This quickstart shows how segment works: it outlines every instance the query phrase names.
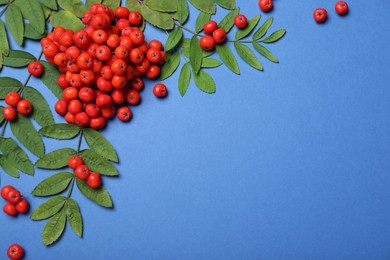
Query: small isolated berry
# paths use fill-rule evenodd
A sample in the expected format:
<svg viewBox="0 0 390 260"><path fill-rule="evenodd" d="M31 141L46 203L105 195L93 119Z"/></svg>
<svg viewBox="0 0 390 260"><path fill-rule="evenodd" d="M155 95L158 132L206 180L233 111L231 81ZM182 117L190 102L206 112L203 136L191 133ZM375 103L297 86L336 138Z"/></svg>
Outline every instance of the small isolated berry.
<svg viewBox="0 0 390 260"><path fill-rule="evenodd" d="M99 173L95 172L91 172L86 181L87 181L87 185L92 188L96 189L100 187L101 187L102 183L101 181L101 177Z"/></svg>
<svg viewBox="0 0 390 260"><path fill-rule="evenodd" d="M118 119L124 122L125 122L129 121L132 117L132 113L129 107L125 106L118 108L117 113L117 115Z"/></svg>
<svg viewBox="0 0 390 260"><path fill-rule="evenodd" d="M16 109L11 106L6 106L8 107L3 108L2 113L5 120L12 121L16 118L17 114Z"/></svg>
<svg viewBox="0 0 390 260"><path fill-rule="evenodd" d="M24 255L24 251L22 247L21 246L17 244L13 244L8 248L7 253L8 257L13 260L18 260L22 259L23 255Z"/></svg>
<svg viewBox="0 0 390 260"><path fill-rule="evenodd" d="M75 155L77 156L73 156L68 159L68 166L73 169L75 169L79 166L83 164L83 159L79 156Z"/></svg>
<svg viewBox="0 0 390 260"><path fill-rule="evenodd" d="M32 75L38 77L43 73L44 68L42 64L40 62L36 61L33 61L29 63L28 68L28 72Z"/></svg>
<svg viewBox="0 0 390 260"><path fill-rule="evenodd" d="M167 94L167 88L164 84L160 83L159 83L155 85L153 89L153 92L155 96L161 98L166 96Z"/></svg>
<svg viewBox="0 0 390 260"><path fill-rule="evenodd" d="M248 23L246 16L242 14L237 15L234 19L234 24L235 24L237 28L242 29L246 27Z"/></svg>
<svg viewBox="0 0 390 260"><path fill-rule="evenodd" d="M8 196L8 194L11 190L15 190L15 188L14 187L10 185L8 185L4 186L1 190L1 197L6 200L7 200Z"/></svg>
<svg viewBox="0 0 390 260"><path fill-rule="evenodd" d="M199 43L201 48L204 50L209 51L214 49L215 45L215 41L213 37L209 35L204 35L206 36L202 36Z"/></svg>
<svg viewBox="0 0 390 260"><path fill-rule="evenodd" d="M335 11L340 15L344 15L348 12L349 8L347 3L344 1L338 1L335 6Z"/></svg>
<svg viewBox="0 0 390 260"><path fill-rule="evenodd" d="M226 41L226 33L225 29L221 28L220 28L216 30L215 30L212 35L214 39L214 41L218 44L220 44Z"/></svg>
<svg viewBox="0 0 390 260"><path fill-rule="evenodd" d="M326 9L322 8L319 8L315 9L315 10L313 14L314 20L318 23L322 23L326 21L327 17L327 13Z"/></svg>
<svg viewBox="0 0 390 260"><path fill-rule="evenodd" d="M209 35L211 35L217 28L218 30L218 25L215 20L211 20L207 22L206 22L203 27L203 29L204 33L205 33Z"/></svg>
<svg viewBox="0 0 390 260"><path fill-rule="evenodd" d="M17 92L12 91L12 92L7 93L5 99L6 104L11 106L16 107L18 102L19 102L21 98L19 93Z"/></svg>
<svg viewBox="0 0 390 260"><path fill-rule="evenodd" d="M4 212L5 213L10 216L14 216L18 213L17 212L15 205L11 203L7 203L3 206L3 210Z"/></svg>
<svg viewBox="0 0 390 260"><path fill-rule="evenodd" d="M27 200L23 199L17 203L15 207L16 207L16 211L19 213L24 214L28 212L30 207L29 202Z"/></svg>
<svg viewBox="0 0 390 260"><path fill-rule="evenodd" d="M20 114L27 115L31 114L33 107L30 101L26 100L20 100L17 105L17 110Z"/></svg>
<svg viewBox="0 0 390 260"><path fill-rule="evenodd" d="M261 10L265 12L269 12L273 7L273 3L272 0L259 0L258 4Z"/></svg>

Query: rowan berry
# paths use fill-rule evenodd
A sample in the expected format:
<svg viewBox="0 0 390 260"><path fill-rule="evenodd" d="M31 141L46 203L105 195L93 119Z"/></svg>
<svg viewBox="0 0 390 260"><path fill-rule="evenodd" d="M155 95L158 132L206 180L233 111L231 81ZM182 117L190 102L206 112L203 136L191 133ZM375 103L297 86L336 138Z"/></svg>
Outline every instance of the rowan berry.
<svg viewBox="0 0 390 260"><path fill-rule="evenodd" d="M206 36L202 36L199 43L201 48L204 50L209 51L214 49L215 45L215 41L213 37L208 35L204 35Z"/></svg>
<svg viewBox="0 0 390 260"><path fill-rule="evenodd" d="M104 128L106 124L106 120L103 116L99 116L95 118L91 118L90 123L89 127L90 126L93 129L98 130Z"/></svg>
<svg viewBox="0 0 390 260"><path fill-rule="evenodd" d="M167 94L167 88L164 84L160 83L159 83L155 85L153 89L153 92L155 96L161 98L166 96Z"/></svg>
<svg viewBox="0 0 390 260"><path fill-rule="evenodd" d="M14 91L10 92L8 92L5 97L5 100L6 104L11 106L16 107L18 102L19 102L21 98L19 93Z"/></svg>
<svg viewBox="0 0 390 260"><path fill-rule="evenodd" d="M71 100L68 105L67 110L73 114L75 114L80 113L83 109L83 105L81 101L77 99L73 99L75 100Z"/></svg>
<svg viewBox="0 0 390 260"><path fill-rule="evenodd" d="M117 118L120 120L126 122L124 121L129 121L132 117L132 113L129 107L125 106L121 107L120 107L117 112Z"/></svg>
<svg viewBox="0 0 390 260"><path fill-rule="evenodd" d="M326 21L327 17L327 13L326 9L322 8L318 8L314 10L313 16L314 20L318 23L322 23Z"/></svg>
<svg viewBox="0 0 390 260"><path fill-rule="evenodd" d="M1 197L6 200L7 200L8 196L8 194L11 190L15 190L15 188L14 187L10 185L5 185L7 186L2 187L1 192Z"/></svg>
<svg viewBox="0 0 390 260"><path fill-rule="evenodd" d="M17 109L18 113L22 114L23 115L28 115L32 113L33 107L30 101L28 100L20 100L17 105Z"/></svg>
<svg viewBox="0 0 390 260"><path fill-rule="evenodd" d="M21 195L20 191L19 191L15 189L11 189L8 193L6 199L9 202L13 204L14 204L18 203L21 199Z"/></svg>
<svg viewBox="0 0 390 260"><path fill-rule="evenodd" d="M158 65L152 64L148 70L147 70L145 74L147 78L148 78L152 79L157 77L160 73L160 67Z"/></svg>
<svg viewBox="0 0 390 260"><path fill-rule="evenodd" d="M269 12L272 9L273 5L273 1L271 0L259 0L258 4L261 10L265 12Z"/></svg>
<svg viewBox="0 0 390 260"><path fill-rule="evenodd" d="M14 206L16 207L16 211L19 213L24 214L28 212L30 207L29 203L26 199L22 199Z"/></svg>
<svg viewBox="0 0 390 260"><path fill-rule="evenodd" d="M22 259L23 255L24 255L24 251L22 247L21 246L17 244L13 244L8 248L7 253L8 257L13 260L18 260Z"/></svg>
<svg viewBox="0 0 390 260"><path fill-rule="evenodd" d="M106 94L102 94L96 97L96 105L100 108L106 107L112 105L112 100L110 96L111 95Z"/></svg>
<svg viewBox="0 0 390 260"><path fill-rule="evenodd" d="M220 44L226 41L226 33L225 29L221 28L220 28L216 30L215 30L212 35L214 39L214 41L218 44Z"/></svg>
<svg viewBox="0 0 390 260"><path fill-rule="evenodd" d="M57 101L55 105L55 110L58 114L63 115L65 115L67 112L68 104L69 103L62 99L61 99Z"/></svg>
<svg viewBox="0 0 390 260"><path fill-rule="evenodd" d="M90 170L88 166L82 164L78 166L77 166L74 171L76 177L82 180L86 180L90 174Z"/></svg>
<svg viewBox="0 0 390 260"><path fill-rule="evenodd" d="M5 120L11 121L15 120L16 116L17 116L17 112L14 107L10 106L7 106L3 108L2 113Z"/></svg>
<svg viewBox="0 0 390 260"><path fill-rule="evenodd" d="M3 207L3 212L10 216L14 216L18 213L17 212L15 205L12 203L6 203Z"/></svg>
<svg viewBox="0 0 390 260"><path fill-rule="evenodd" d="M128 19L131 25L138 26L142 24L143 20L142 14L136 11L132 11L131 13L130 11L129 17Z"/></svg>
<svg viewBox="0 0 390 260"><path fill-rule="evenodd" d="M94 118L98 117L101 113L100 108L94 103L87 103L85 107L85 111L90 118Z"/></svg>
<svg viewBox="0 0 390 260"><path fill-rule="evenodd" d="M240 14L236 16L235 16L234 20L234 24L235 24L237 28L242 29L246 27L248 23L247 18L245 15L241 14Z"/></svg>
<svg viewBox="0 0 390 260"><path fill-rule="evenodd" d="M146 58L152 63L159 63L161 60L161 54L160 50L159 50L155 48L151 48L147 51L146 56Z"/></svg>
<svg viewBox="0 0 390 260"><path fill-rule="evenodd" d="M40 62L36 61L33 61L29 63L28 68L28 72L32 75L36 77L39 77L43 72L44 68L42 64Z"/></svg>
<svg viewBox="0 0 390 260"><path fill-rule="evenodd" d="M88 115L84 112L80 112L76 114L75 113L74 122L74 123L80 126L81 127L87 127L89 125L90 119Z"/></svg>
<svg viewBox="0 0 390 260"><path fill-rule="evenodd" d="M118 19L122 19L123 18L128 19L130 12L128 8L120 6L118 6L115 10L115 15Z"/></svg>
<svg viewBox="0 0 390 260"><path fill-rule="evenodd" d="M340 15L345 15L348 11L349 8L347 3L344 1L338 1L335 6L335 11Z"/></svg>
<svg viewBox="0 0 390 260"><path fill-rule="evenodd" d="M86 181L88 186L95 189L96 189L102 186L101 178L100 174L96 172L91 172L88 177Z"/></svg>
<svg viewBox="0 0 390 260"><path fill-rule="evenodd" d="M152 48L157 49L161 51L163 50L163 46L161 42L157 40L151 40L149 43L149 48Z"/></svg>
<svg viewBox="0 0 390 260"><path fill-rule="evenodd" d="M204 33L205 33L209 35L211 35L217 28L218 30L218 25L215 20L211 20L207 22L206 22L203 27L203 29Z"/></svg>

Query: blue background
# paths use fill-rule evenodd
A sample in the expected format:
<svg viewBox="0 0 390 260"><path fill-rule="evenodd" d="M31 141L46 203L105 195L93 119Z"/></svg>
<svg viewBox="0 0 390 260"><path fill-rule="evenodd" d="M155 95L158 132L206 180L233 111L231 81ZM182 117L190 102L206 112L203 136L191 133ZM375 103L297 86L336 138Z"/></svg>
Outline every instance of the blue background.
<svg viewBox="0 0 390 260"><path fill-rule="evenodd" d="M114 209L105 209L86 199L75 189L72 196L80 205L84 222L84 239L79 239L68 226L60 241L52 247L44 247L40 237L45 221L33 222L26 216L10 217L0 213L0 253L2 259L9 244L17 242L27 250L26 259L390 259L390 84L390 24L388 16L390 2L381 0L349 1L350 13L344 17L337 16L333 8L336 1L288 1L274 0L274 11L262 15L261 23L271 16L275 19L270 31L285 27L287 34L282 40L267 47L281 60L278 65L261 58L265 72L256 71L240 60L241 76L234 75L224 66L210 72L218 85L215 95L204 94L192 83L183 99L177 89L177 74L165 81L169 89L169 97L158 101L151 93L153 82L149 81L142 95L142 105L135 107L133 120L127 124L113 120L103 132L117 150L120 160L118 178L104 178L104 185L113 197ZM20 189L35 208L46 200L28 195L35 185L54 172L37 169L35 178L23 174L18 181L1 172L2 185L11 184ZM242 12L249 18L261 13L255 1L236 1ZM330 17L325 24L316 24L311 16L316 7L325 7ZM47 152L63 146L76 147L76 139L66 143L44 138ZM32 79L29 83L48 95L50 105L54 105L56 99L38 80ZM23 81L27 75L26 70L18 71L5 68L0 75L14 76ZM146 33L148 41L155 37L165 42L166 35L148 26ZM34 54L39 54L39 44L28 42L25 47ZM192 16L187 25L193 29L197 11L191 8ZM219 8L215 20L219 21L227 12ZM57 123L64 120L56 116ZM6 135L12 134L7 128Z"/></svg>

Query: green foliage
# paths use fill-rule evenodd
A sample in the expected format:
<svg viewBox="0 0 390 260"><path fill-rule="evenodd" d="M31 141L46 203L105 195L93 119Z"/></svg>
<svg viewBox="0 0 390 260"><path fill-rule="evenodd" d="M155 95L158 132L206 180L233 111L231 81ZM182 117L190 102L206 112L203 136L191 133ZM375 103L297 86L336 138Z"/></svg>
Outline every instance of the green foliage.
<svg viewBox="0 0 390 260"><path fill-rule="evenodd" d="M150 8L156 11L163 12L174 12L177 10L178 0L144 0L143 4L147 5Z"/></svg>
<svg viewBox="0 0 390 260"><path fill-rule="evenodd" d="M18 90L22 87L22 83L16 79L8 77L0 77L0 99L4 99L7 93L13 91L20 91Z"/></svg>
<svg viewBox="0 0 390 260"><path fill-rule="evenodd" d="M196 32L198 33L203 30L203 25L211 19L211 14L203 12L200 12L196 20L195 29Z"/></svg>
<svg viewBox="0 0 390 260"><path fill-rule="evenodd" d="M178 88L181 95L182 96L184 96L188 88L190 82L191 76L191 74L190 63L188 62L184 64L181 70L178 80Z"/></svg>
<svg viewBox="0 0 390 260"><path fill-rule="evenodd" d="M70 172L60 172L58 173L53 175L47 178L41 182L36 186L32 192L33 195L38 196L50 196L55 195L62 192L67 188L74 177L74 174Z"/></svg>
<svg viewBox="0 0 390 260"><path fill-rule="evenodd" d="M176 27L173 31L170 32L167 40L165 46L165 51L169 51L175 47L176 47L178 43L179 43L183 36L183 33L181 28L180 27Z"/></svg>
<svg viewBox="0 0 390 260"><path fill-rule="evenodd" d="M20 147L12 138L0 137L0 150L10 163L18 169L25 173L30 175L34 175L34 167L32 163L29 159L27 155Z"/></svg>
<svg viewBox="0 0 390 260"><path fill-rule="evenodd" d="M118 162L118 158L113 146L112 146L104 136L97 131L93 129L89 128L85 128L83 131L84 137L87 143L92 150L99 155L105 158L114 162Z"/></svg>
<svg viewBox="0 0 390 260"><path fill-rule="evenodd" d="M237 31L235 36L236 40L242 39L243 38L249 35L252 31L257 25L259 21L261 16L259 15L256 16L252 18L253 19L248 20L248 22L247 26L243 29Z"/></svg>
<svg viewBox="0 0 390 260"><path fill-rule="evenodd" d="M10 4L5 14L5 20L8 28L16 43L21 46L23 43L24 28L24 24L23 17L21 11L16 5L12 4Z"/></svg>
<svg viewBox="0 0 390 260"><path fill-rule="evenodd" d="M216 6L214 0L189 0L192 5L201 11L205 13L214 14L216 11Z"/></svg>
<svg viewBox="0 0 390 260"><path fill-rule="evenodd" d="M12 164L7 158L6 156L0 154L0 166L4 171L5 172L12 177L17 178L19 178L20 175L19 174L18 169L14 166Z"/></svg>
<svg viewBox="0 0 390 260"><path fill-rule="evenodd" d="M78 188L81 192L85 196L101 206L110 208L113 206L111 198L108 192L102 187L98 188L99 189L94 189L88 186L85 181L78 179L76 179L76 183Z"/></svg>
<svg viewBox="0 0 390 260"><path fill-rule="evenodd" d="M0 18L0 52L7 56L9 55L9 50L10 50L9 46L8 39L6 31L5 26L2 20Z"/></svg>
<svg viewBox="0 0 390 260"><path fill-rule="evenodd" d="M17 6L18 6L22 13L23 18L27 19L31 25L38 33L43 34L45 30L46 23L45 22L44 14L41 6L38 0L31 0L27 1L23 0L16 0L12 3ZM7 23L9 26L8 22Z"/></svg>
<svg viewBox="0 0 390 260"><path fill-rule="evenodd" d="M9 53L9 55L4 57L3 64L6 66L19 68L20 67L26 67L30 62L35 60L35 57L31 54L27 52L19 50L10 50Z"/></svg>
<svg viewBox="0 0 390 260"><path fill-rule="evenodd" d="M52 217L49 220L46 224L42 232L42 238L43 244L47 246L52 244L59 239L63 232L65 228L66 220L66 214L62 211L61 211L57 213Z"/></svg>
<svg viewBox="0 0 390 260"><path fill-rule="evenodd" d="M38 160L35 164L36 167L47 169L59 169L65 167L68 163L68 159L76 154L76 151L70 148L63 148L56 150L42 156Z"/></svg>
<svg viewBox="0 0 390 260"><path fill-rule="evenodd" d="M190 44L190 63L193 71L196 75L198 73L201 67L202 59L202 50L199 44L199 42L198 38L194 35L191 39Z"/></svg>
<svg viewBox="0 0 390 260"><path fill-rule="evenodd" d="M32 116L37 123L42 127L54 124L54 119L49 106L47 102L40 92L35 89L31 87L25 87L23 96L31 102L33 106L33 109Z"/></svg>
<svg viewBox="0 0 390 260"><path fill-rule="evenodd" d="M84 26L80 19L73 13L69 11L63 10L56 12L51 16L50 21L52 25L52 26L56 27L57 26L61 26L67 29L70 29L74 31L80 30L84 28Z"/></svg>
<svg viewBox="0 0 390 260"><path fill-rule="evenodd" d="M101 174L101 175L114 176L118 175L118 173L116 169L112 164L112 163L103 157L92 150L87 149L80 152L79 155L83 158L84 164L88 166L91 171L95 171Z"/></svg>
<svg viewBox="0 0 390 260"><path fill-rule="evenodd" d="M215 93L216 91L216 86L214 81L210 75L203 70L200 70L198 74L194 73L193 74L194 81L197 87L201 90L209 94Z"/></svg>
<svg viewBox="0 0 390 260"><path fill-rule="evenodd" d="M174 25L174 23L170 14L162 12L156 11L147 6L148 5L143 4L142 6L141 4L141 12L146 21L155 26L161 29L165 30L169 30L173 29Z"/></svg>
<svg viewBox="0 0 390 260"><path fill-rule="evenodd" d="M41 220L46 219L51 217L60 211L65 203L67 199L67 197L63 196L56 196L46 201L33 211L30 217L33 220Z"/></svg>
<svg viewBox="0 0 390 260"><path fill-rule="evenodd" d="M174 52L173 54L171 53L167 53L166 56L166 61L161 69L160 76L160 80L163 80L169 77L175 72L178 67L180 63L180 53L178 52Z"/></svg>
<svg viewBox="0 0 390 260"><path fill-rule="evenodd" d="M74 138L75 136L79 134L80 130L81 129L77 126L73 124L69 124L59 123L60 124L55 124L46 126L40 129L39 132L42 135L51 138L62 140L66 140Z"/></svg>
<svg viewBox="0 0 390 260"><path fill-rule="evenodd" d="M241 58L249 64L249 65L258 70L263 70L263 67L260 62L256 57L252 50L247 46L243 44L239 43L235 43L234 45L237 52Z"/></svg>
<svg viewBox="0 0 390 260"><path fill-rule="evenodd" d="M217 52L224 63L231 71L237 74L240 74L240 72L237 61L232 52L230 48L225 44L221 45L216 45L216 48Z"/></svg>
<svg viewBox="0 0 390 260"><path fill-rule="evenodd" d="M86 11L85 6L82 2L81 0L57 0L59 6L63 9L70 12L71 13L80 18L82 17L84 12Z"/></svg>
<svg viewBox="0 0 390 260"><path fill-rule="evenodd" d="M83 227L83 223L80 211L80 209L76 201L70 198L69 197L65 205L64 210L68 220L68 222L74 232L77 236L82 237Z"/></svg>
<svg viewBox="0 0 390 260"><path fill-rule="evenodd" d="M44 71L40 78L44 84L48 87L57 98L60 99L62 98L62 89L58 86L57 79L60 74L58 70L54 65L49 63L45 61L41 61L41 62L44 67Z"/></svg>
<svg viewBox="0 0 390 260"><path fill-rule="evenodd" d="M184 24L188 18L189 16L189 10L187 0L178 0L178 4L176 12L176 17L179 22L179 23Z"/></svg>
<svg viewBox="0 0 390 260"><path fill-rule="evenodd" d="M237 8L227 14L223 19L219 22L218 27L225 29L225 30L227 33L231 30L234 25L234 17L238 15L240 10L241 9Z"/></svg>

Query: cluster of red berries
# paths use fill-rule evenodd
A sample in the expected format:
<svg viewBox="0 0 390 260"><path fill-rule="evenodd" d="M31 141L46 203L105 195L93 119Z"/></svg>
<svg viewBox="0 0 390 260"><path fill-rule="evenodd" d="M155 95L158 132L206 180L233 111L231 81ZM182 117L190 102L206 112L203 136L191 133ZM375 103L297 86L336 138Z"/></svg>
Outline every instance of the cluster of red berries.
<svg viewBox="0 0 390 260"><path fill-rule="evenodd" d="M24 214L28 212L29 210L29 202L25 199L22 196L20 192L12 186L10 185L6 185L8 186L4 186L1 190L1 197L7 201L9 201L3 206L3 211L7 214L11 216L16 216L18 212L19 213Z"/></svg>
<svg viewBox="0 0 390 260"><path fill-rule="evenodd" d="M5 97L5 101L8 106L5 107L2 112L5 119L9 121L11 121L15 119L17 115L17 113L19 113L23 115L28 115L32 113L33 107L30 101L25 99L21 99L20 93L16 92L8 92Z"/></svg>
<svg viewBox="0 0 390 260"><path fill-rule="evenodd" d="M86 181L87 185L90 187L95 189L101 187L102 183L100 174L96 172L91 172L88 166L84 165L83 163L83 159L79 156L73 156L68 159L68 166L73 169L74 169L74 173L75 175L78 179Z"/></svg>
<svg viewBox="0 0 390 260"><path fill-rule="evenodd" d="M314 11L313 16L315 21L319 23L322 23L326 21L328 14L326 9L322 8L318 8ZM335 11L340 15L344 15L348 13L348 8L349 10L348 4L344 1L338 1L335 5Z"/></svg>
<svg viewBox="0 0 390 260"><path fill-rule="evenodd" d="M13 244L8 248L7 253L8 257L13 260L19 260L23 258L24 254L24 249L19 245L17 244Z"/></svg>
<svg viewBox="0 0 390 260"><path fill-rule="evenodd" d="M153 40L148 43L145 39L144 33L138 28L143 22L143 18L140 13L121 6L116 8L115 11L103 4L93 4L87 12L83 14L82 22L86 25L84 29L75 32L61 27L57 27L45 37L41 41L42 50L48 62L57 65L62 74L57 79L58 84L63 90L62 98L55 105L55 111L59 114L65 116L65 121L84 127L88 126L94 129L102 129L106 124L106 120L116 115L121 121L129 121L132 117L132 112L127 105L137 105L140 101L140 92L144 87L143 75L149 78L156 78L160 73L160 68L165 60L165 54L162 43L157 40ZM167 95L167 89L158 85L153 91L158 98Z"/></svg>

